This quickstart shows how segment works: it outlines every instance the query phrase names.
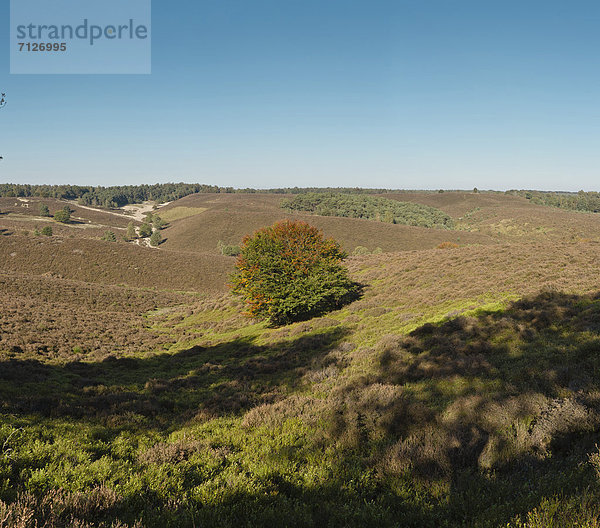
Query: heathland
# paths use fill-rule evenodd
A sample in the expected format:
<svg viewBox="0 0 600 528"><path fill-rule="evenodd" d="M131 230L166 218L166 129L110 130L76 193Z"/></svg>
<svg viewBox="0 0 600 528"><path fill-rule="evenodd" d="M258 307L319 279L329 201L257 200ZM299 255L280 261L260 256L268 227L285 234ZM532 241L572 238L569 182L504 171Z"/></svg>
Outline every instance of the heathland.
<svg viewBox="0 0 600 528"><path fill-rule="evenodd" d="M332 527L527 527L600 526L600 286L600 215L594 212L597 196L514 192L353 192L330 189L322 197L305 196L297 189L267 193L177 185L118 188L0 189L0 326L0 527L148 527L263 526ZM242 316L243 308L227 287L242 236L286 218L307 221L338 241L350 256L345 262L352 279L362 285L361 297L343 308L304 322L275 327ZM66 207L71 215L66 223L53 217ZM147 201L135 215L134 201Z"/></svg>

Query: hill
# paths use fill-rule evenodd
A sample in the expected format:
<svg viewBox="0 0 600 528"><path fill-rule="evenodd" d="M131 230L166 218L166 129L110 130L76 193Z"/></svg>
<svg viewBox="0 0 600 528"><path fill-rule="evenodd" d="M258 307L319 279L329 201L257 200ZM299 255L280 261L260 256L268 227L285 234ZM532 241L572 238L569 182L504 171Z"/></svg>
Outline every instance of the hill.
<svg viewBox="0 0 600 528"><path fill-rule="evenodd" d="M167 215L171 212L175 213L185 208L190 216L172 221L170 227L165 230L166 242L164 247L176 250L215 252L219 240L229 244L239 244L244 235L282 219L300 219L310 223L340 242L350 254L357 246L363 246L372 251L379 246L384 251L394 251L432 248L444 242L458 242L464 244L486 244L492 241L489 236L474 233L432 229L409 226L387 224L370 220L351 218L323 217L306 214L293 213L283 210L280 205L285 196L269 194L235 194L191 195L160 209L160 214Z"/></svg>
<svg viewBox="0 0 600 528"><path fill-rule="evenodd" d="M522 197L499 193L472 193L460 192L428 193L412 193L406 192L380 195L398 200L423 204L438 208L452 216L456 222L456 229L485 235L502 241L515 240L527 241L532 239L540 241L548 238L565 240L584 239L589 238L600 241L600 218L599 214L562 210L536 204Z"/></svg>
<svg viewBox="0 0 600 528"><path fill-rule="evenodd" d="M600 520L600 453L596 444L600 427L600 317L598 216L538 206L523 198L499 193L399 193L391 198L434 206L454 218L456 230L444 230L395 225L369 220L284 213L279 206L283 196L256 193L191 195L156 210L168 223L160 249L100 240L93 230L50 223L58 230L53 237L34 236L31 229L43 219L22 207L0 202L0 303L0 447L0 517L7 526L152 527L238 526L527 527L599 526ZM322 317L276 328L245 318L225 284L234 259L217 254L217 242L237 243L244 234L285 217L305 219L344 243L351 252L358 244L386 252L347 258L351 278L364 285L361 299ZM74 215L119 230L124 211L80 210Z"/></svg>

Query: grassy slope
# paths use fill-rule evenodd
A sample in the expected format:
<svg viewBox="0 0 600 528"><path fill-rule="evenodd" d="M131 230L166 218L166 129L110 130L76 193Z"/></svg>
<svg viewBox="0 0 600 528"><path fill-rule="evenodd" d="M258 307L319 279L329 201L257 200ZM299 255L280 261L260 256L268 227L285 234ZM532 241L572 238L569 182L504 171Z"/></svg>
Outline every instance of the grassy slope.
<svg viewBox="0 0 600 528"><path fill-rule="evenodd" d="M118 518L131 527L139 518L144 526L536 526L597 526L600 458L595 442L600 423L600 301L597 296L598 243L573 238L571 229L595 229L596 217L574 213L550 218L518 200L505 204L503 195L421 195L421 199L457 201L434 205L463 216L477 206L485 217L467 216L465 226L476 230L528 211L531 225L567 224L561 236L488 231L495 244L444 250L428 249L348 259L352 275L367 286L362 299L328 316L272 330L241 318L239 305L216 287L232 259L65 238L42 240L12 235L0 238L2 313L0 388L3 418L0 430L0 495L8 525L33 526L33 517L47 520L50 526L72 526L76 521L112 524ZM271 207L271 197L257 196L247 219ZM190 197L175 204L207 208ZM241 205L223 194L227 209ZM170 230L201 215L174 221ZM194 289L189 294L166 290Z"/></svg>
<svg viewBox="0 0 600 528"><path fill-rule="evenodd" d="M393 251L432 248L443 242L458 242L462 244L486 244L491 242L490 237L476 233L435 230L408 226L394 225L374 221L346 218L324 217L288 213L279 208L282 195L238 194L217 194L189 196L166 207L165 211L179 207L190 207L207 208L202 213L179 220L174 220L164 234L168 238L164 247L176 250L190 250L215 253L219 239L228 244L239 244L242 237L246 234L281 219L287 218L304 220L323 230L327 236L332 236L342 244L347 251L351 252L358 246L365 246L371 251L378 247L385 251Z"/></svg>

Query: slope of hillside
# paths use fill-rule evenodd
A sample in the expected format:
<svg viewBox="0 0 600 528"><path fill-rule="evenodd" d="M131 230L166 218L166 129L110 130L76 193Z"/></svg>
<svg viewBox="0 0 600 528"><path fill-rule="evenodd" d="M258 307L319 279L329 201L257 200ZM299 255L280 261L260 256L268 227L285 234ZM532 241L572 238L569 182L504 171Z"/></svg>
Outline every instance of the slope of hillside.
<svg viewBox="0 0 600 528"><path fill-rule="evenodd" d="M529 239L539 241L547 238L567 240L588 239L600 240L600 214L584 213L557 209L535 204L524 198L500 193L477 193L455 192L433 193L411 193L407 192L381 195L385 197L429 205L440 209L452 216L457 224L457 229L486 235L503 241L520 239L525 242Z"/></svg>
<svg viewBox="0 0 600 528"><path fill-rule="evenodd" d="M303 220L323 230L326 236L335 237L350 254L357 246L365 246L371 251L378 247L385 251L395 251L432 248L443 242L451 242L463 244L486 244L492 242L488 236L473 233L431 229L389 224L375 221L350 218L324 217L286 212L279 207L283 197L279 195L240 194L193 195L173 203L160 211L166 213L186 207L189 213L195 209L197 213L178 220L172 221L170 227L163 232L168 239L165 243L166 248L191 251L216 252L218 240L231 244L239 244L243 236L255 230L285 218Z"/></svg>
<svg viewBox="0 0 600 528"><path fill-rule="evenodd" d="M33 221L40 218L40 205L45 204L48 208L51 215L67 206L72 210L71 216L73 221L73 227L89 224L96 226L112 228L126 228L128 223L133 220L136 224L138 223L133 217L126 214L121 210L106 210L95 208L80 206L72 201L60 200L52 198L43 198L33 197L31 198L0 198L0 213L9 218L13 216L24 217Z"/></svg>
<svg viewBox="0 0 600 528"><path fill-rule="evenodd" d="M61 235L47 238L16 233L0 237L0 325L0 513L7 526L155 528L211 526L386 527L408 526L521 528L578 526L597 527L600 523L600 454L597 443L600 426L600 262L596 237L573 236L581 229L594 230L598 217L533 206L516 198L483 194L425 193L414 196L463 219L463 229L487 229L488 235L455 230L441 233L460 236L462 247L435 248L434 231L359 220L305 216L307 220L347 243L373 247L387 240L401 251L349 258L346 263L354 280L364 285L362 298L322 317L277 328L242 317L240 304L224 287L233 259L197 250L215 251L216 241L237 242L237 237L280 218L277 195L200 195L187 197L158 210L172 216L160 250ZM530 236L527 224L555 227L550 233ZM494 226L509 218L521 229L500 231Z"/></svg>
<svg viewBox="0 0 600 528"><path fill-rule="evenodd" d="M2 270L33 275L44 275L101 284L125 284L136 287L203 292L212 291L225 291L228 272L232 270L233 258L214 255L176 252L147 248L121 242L113 243L100 240L53 237L4 236L0 241L0 259L3 263Z"/></svg>

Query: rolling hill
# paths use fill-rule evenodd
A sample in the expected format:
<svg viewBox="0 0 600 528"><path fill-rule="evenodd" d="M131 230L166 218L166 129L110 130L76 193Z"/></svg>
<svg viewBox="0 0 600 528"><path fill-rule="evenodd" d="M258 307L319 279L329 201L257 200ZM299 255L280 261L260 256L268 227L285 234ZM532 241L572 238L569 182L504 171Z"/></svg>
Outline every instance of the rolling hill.
<svg viewBox="0 0 600 528"><path fill-rule="evenodd" d="M240 526L525 527L599 526L600 522L600 396L599 215L559 210L500 193L408 192L380 196L437 207L454 218L455 230L420 228L359 219L287 213L280 208L281 194L231 193L191 195L153 210L168 222L158 250L122 240L131 217L121 210L109 211L73 207L77 224L62 225L38 215L40 200L56 211L67 203L59 200L0 199L0 325L0 526L154 527ZM274 328L243 316L241 303L229 294L226 283L235 259L220 255L216 242L238 244L244 235L282 218L304 219L340 241L350 254L359 245L383 253L349 257L345 262L353 279L363 285L362 297L344 308L310 320ZM53 226L53 237L37 236L33 231L44 224ZM100 239L107 228L119 235L116 243Z"/></svg>

